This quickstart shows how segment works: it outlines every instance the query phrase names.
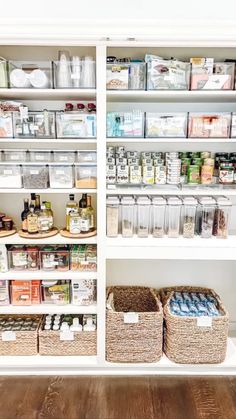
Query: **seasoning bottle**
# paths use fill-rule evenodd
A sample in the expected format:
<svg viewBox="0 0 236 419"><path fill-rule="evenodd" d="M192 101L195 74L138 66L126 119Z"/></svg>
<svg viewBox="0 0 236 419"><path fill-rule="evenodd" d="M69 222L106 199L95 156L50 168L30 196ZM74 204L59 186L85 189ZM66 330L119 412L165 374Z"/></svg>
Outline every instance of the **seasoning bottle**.
<svg viewBox="0 0 236 419"><path fill-rule="evenodd" d="M35 214L39 215L41 210L40 199L40 195L35 195L35 206L34 210Z"/></svg>
<svg viewBox="0 0 236 419"><path fill-rule="evenodd" d="M51 208L51 202L47 201L42 202L45 204L46 209L48 217L49 227L50 230L52 230L54 225L54 216L53 212Z"/></svg>
<svg viewBox="0 0 236 419"><path fill-rule="evenodd" d="M36 201L36 194L35 193L31 193L31 197L30 206L31 206L35 207Z"/></svg>
<svg viewBox="0 0 236 419"><path fill-rule="evenodd" d="M76 209L78 210L74 210L69 213L69 232L72 234L77 234L81 233L81 219L78 208Z"/></svg>
<svg viewBox="0 0 236 419"><path fill-rule="evenodd" d="M26 232L28 231L27 222L27 217L29 213L29 201L28 199L24 199L24 209L21 214L22 227L22 231Z"/></svg>
<svg viewBox="0 0 236 419"><path fill-rule="evenodd" d="M34 234L38 233L38 215L34 213L34 206L32 205L30 205L30 211L27 217L27 223L28 233L30 234Z"/></svg>
<svg viewBox="0 0 236 419"><path fill-rule="evenodd" d="M80 224L81 222L81 233L85 233L89 232L90 228L90 214L89 210L87 206L87 194L82 194L82 197L80 201L79 202Z"/></svg>
<svg viewBox="0 0 236 419"><path fill-rule="evenodd" d="M70 229L70 213L77 212L78 212L78 205L76 201L75 202L75 198L74 194L70 194L69 196L69 200L66 205L66 228L68 232Z"/></svg>
<svg viewBox="0 0 236 419"><path fill-rule="evenodd" d="M48 213L44 204L43 205L42 203L41 208L38 218L38 229L39 233L44 233L49 231L50 229Z"/></svg>
<svg viewBox="0 0 236 419"><path fill-rule="evenodd" d="M94 215L94 210L91 203L91 197L89 194L87 197L87 208L90 220L90 229L88 230L93 231L95 226Z"/></svg>

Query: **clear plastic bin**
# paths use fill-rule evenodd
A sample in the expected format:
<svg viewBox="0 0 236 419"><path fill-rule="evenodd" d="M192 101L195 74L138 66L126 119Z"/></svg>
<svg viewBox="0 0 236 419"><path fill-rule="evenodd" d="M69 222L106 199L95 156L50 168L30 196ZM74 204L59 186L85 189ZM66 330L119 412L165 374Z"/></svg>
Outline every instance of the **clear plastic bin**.
<svg viewBox="0 0 236 419"><path fill-rule="evenodd" d="M53 151L53 159L55 162L68 163L74 163L75 161L75 152L76 151L55 150L57 151Z"/></svg>
<svg viewBox="0 0 236 419"><path fill-rule="evenodd" d="M231 129L231 138L236 138L236 113L232 113Z"/></svg>
<svg viewBox="0 0 236 419"><path fill-rule="evenodd" d="M39 164L30 165L24 165L22 166L23 174L23 184L24 188L29 189L44 189L48 188L49 184L49 172L48 167L47 165Z"/></svg>
<svg viewBox="0 0 236 419"><path fill-rule="evenodd" d="M3 161L10 162L23 162L27 161L27 150L18 150L10 149L6 149L4 150L3 151Z"/></svg>
<svg viewBox="0 0 236 419"><path fill-rule="evenodd" d="M77 161L80 163L97 162L97 152L93 150L79 150L81 151L77 151Z"/></svg>
<svg viewBox="0 0 236 419"><path fill-rule="evenodd" d="M146 112L146 128L145 133L146 137L158 137L162 138L167 137L172 137L187 138L187 113L176 113L170 114L158 113L154 113Z"/></svg>
<svg viewBox="0 0 236 419"><path fill-rule="evenodd" d="M107 90L145 90L146 86L146 63L142 62L118 63L108 64L107 63L106 80L106 84Z"/></svg>
<svg viewBox="0 0 236 419"><path fill-rule="evenodd" d="M214 199L212 198L207 198L209 199L202 200L201 204L200 213L200 234L202 238L211 238L213 233L214 217L215 213L216 203Z"/></svg>
<svg viewBox="0 0 236 419"><path fill-rule="evenodd" d="M48 61L38 61L34 62L30 61L9 61L9 75L10 87L15 88L32 88L47 89L52 88L52 63Z"/></svg>
<svg viewBox="0 0 236 419"><path fill-rule="evenodd" d="M41 150L30 150L29 153L29 160L32 162L51 162L52 158L51 159L52 155L51 151Z"/></svg>
<svg viewBox="0 0 236 419"><path fill-rule="evenodd" d="M96 114L83 113L71 111L72 112L64 112L56 112L57 138L96 138Z"/></svg>
<svg viewBox="0 0 236 419"><path fill-rule="evenodd" d="M0 188L17 188L17 189L22 187L22 186L21 165L16 165L4 163L0 164Z"/></svg>
<svg viewBox="0 0 236 419"><path fill-rule="evenodd" d="M168 211L167 230L167 234L169 238L175 238L179 237L180 231L180 218L181 214L182 202L178 197L171 197L167 199L168 207Z"/></svg>
<svg viewBox="0 0 236 419"><path fill-rule="evenodd" d="M229 226L230 216L232 205L231 201L228 198L224 197L220 197L216 198L216 206L214 219L213 234L215 236L218 238L227 238L228 236L228 232Z"/></svg>
<svg viewBox="0 0 236 419"><path fill-rule="evenodd" d="M35 248L28 248L20 246L12 246L8 251L9 268L16 271L27 270L34 271L39 269L39 252L38 248L34 247Z"/></svg>
<svg viewBox="0 0 236 419"><path fill-rule="evenodd" d="M22 119L19 112L13 112L14 128L14 136L17 138L55 138L55 116L54 112L43 110L45 111L33 112L28 112L28 117Z"/></svg>
<svg viewBox="0 0 236 419"><path fill-rule="evenodd" d="M86 163L82 164L83 163L79 164L75 164L75 187L78 188L90 188L92 189L97 187L97 165L95 164L90 164Z"/></svg>
<svg viewBox="0 0 236 419"><path fill-rule="evenodd" d="M183 199L182 216L182 227L183 237L186 238L193 238L195 234L195 224L196 218L197 200L193 197L187 197Z"/></svg>
<svg viewBox="0 0 236 419"><path fill-rule="evenodd" d="M127 237L133 237L135 224L134 220L135 210L135 201L133 197L131 196L125 196L127 197L122 197L121 202L122 225L122 237L126 238Z"/></svg>
<svg viewBox="0 0 236 419"><path fill-rule="evenodd" d="M190 81L190 63L187 63L176 60L166 60L155 58L157 59L150 59L147 63L147 90L188 90Z"/></svg>
<svg viewBox="0 0 236 419"><path fill-rule="evenodd" d="M153 237L160 238L164 236L165 232L165 223L166 205L166 201L167 200L162 197L154 197L152 200L152 231Z"/></svg>
<svg viewBox="0 0 236 419"><path fill-rule="evenodd" d="M49 169L50 187L53 188L73 188L74 186L73 166L68 164L55 163L50 165Z"/></svg>
<svg viewBox="0 0 236 419"><path fill-rule="evenodd" d="M87 88L87 89L96 87L96 62L90 57L86 57L83 59L77 56L74 56L71 61L64 60L58 61L53 61L54 79L54 84L55 88Z"/></svg>
<svg viewBox="0 0 236 419"><path fill-rule="evenodd" d="M7 88L8 86L8 64L6 60L4 58L0 57L0 88Z"/></svg>
<svg viewBox="0 0 236 419"><path fill-rule="evenodd" d="M107 137L137 137L144 138L144 113L137 110L132 112L107 112Z"/></svg>
<svg viewBox="0 0 236 419"><path fill-rule="evenodd" d="M150 217L150 205L151 203L149 198L144 196L145 197L139 197L137 200L137 236L141 238L144 237L148 237L149 233Z"/></svg>
<svg viewBox="0 0 236 419"><path fill-rule="evenodd" d="M107 237L116 237L118 236L119 218L119 206L120 202L118 197L114 196L115 197L108 197L106 203L106 229Z"/></svg>
<svg viewBox="0 0 236 419"><path fill-rule="evenodd" d="M188 138L229 138L231 119L231 113L209 113L205 114L199 113L190 113L189 115Z"/></svg>
<svg viewBox="0 0 236 419"><path fill-rule="evenodd" d="M9 112L4 112L0 113L0 138L12 138L13 136L13 127L12 114Z"/></svg>
<svg viewBox="0 0 236 419"><path fill-rule="evenodd" d="M214 63L212 62L208 64L206 62L202 64L198 60L195 65L194 60L192 64L191 75L191 90L230 90L234 88L235 63L221 63L220 62Z"/></svg>
<svg viewBox="0 0 236 419"><path fill-rule="evenodd" d="M65 249L56 249L56 251L53 247L47 246L49 247L46 247L40 251L40 266L41 270L46 271L52 271L56 270L61 271L67 271L69 270L70 258L70 254L69 250Z"/></svg>

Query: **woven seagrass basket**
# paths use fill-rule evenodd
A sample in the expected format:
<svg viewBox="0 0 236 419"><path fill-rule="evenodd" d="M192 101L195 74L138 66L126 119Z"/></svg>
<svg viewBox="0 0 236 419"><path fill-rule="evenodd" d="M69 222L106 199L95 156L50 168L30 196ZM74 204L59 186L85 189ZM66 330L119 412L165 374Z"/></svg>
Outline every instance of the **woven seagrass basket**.
<svg viewBox="0 0 236 419"><path fill-rule="evenodd" d="M168 358L175 363L192 364L214 364L223 362L226 355L229 320L229 316L222 303L219 296L212 290L207 288L183 286L184 287L174 287L162 289L161 294L164 307L164 351ZM217 301L217 307L221 314L219 317L214 317L210 318L212 322L211 326L207 326L197 323L200 318L192 317L184 317L173 315L170 310L169 303L174 291L197 292L211 294Z"/></svg>
<svg viewBox="0 0 236 419"><path fill-rule="evenodd" d="M111 362L128 363L148 363L160 361L162 354L163 328L163 313L162 306L156 294L155 290L147 287L118 286L107 288L107 297L113 292L114 309L107 309L106 314L106 359ZM124 323L124 315L128 312L134 312L138 318L138 323Z"/></svg>
<svg viewBox="0 0 236 419"><path fill-rule="evenodd" d="M30 318L35 321L38 321L38 326L36 330L32 331L14 331L13 333L15 336L15 340L5 341L2 340L2 332L0 332L0 356L30 356L37 355L38 351L38 330L41 320L42 316L18 315L11 315L10 317L14 319L14 318L21 317L22 319L31 317ZM9 318L9 315L0 315L0 320Z"/></svg>
<svg viewBox="0 0 236 419"><path fill-rule="evenodd" d="M60 340L60 331L51 331L43 330L42 325L39 330L39 355L58 356L92 356L97 354L97 331L88 331L74 332L74 340Z"/></svg>

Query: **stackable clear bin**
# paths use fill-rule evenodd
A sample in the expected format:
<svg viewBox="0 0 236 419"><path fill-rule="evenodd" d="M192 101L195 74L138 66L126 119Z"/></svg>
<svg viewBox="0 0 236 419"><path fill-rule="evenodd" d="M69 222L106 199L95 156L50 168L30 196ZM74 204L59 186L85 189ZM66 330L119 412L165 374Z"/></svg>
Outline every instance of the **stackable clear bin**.
<svg viewBox="0 0 236 419"><path fill-rule="evenodd" d="M22 166L23 174L23 184L24 188L29 189L43 189L48 188L49 184L49 175L48 166L43 164L31 164L29 165L24 165Z"/></svg>
<svg viewBox="0 0 236 419"><path fill-rule="evenodd" d="M180 219L182 203L181 199L177 197L171 197L167 199L168 209L167 231L167 234L169 238L175 238L179 237L180 231Z"/></svg>
<svg viewBox="0 0 236 419"><path fill-rule="evenodd" d="M113 197L108 197L106 201L106 231L107 237L116 237L118 236L119 226L119 198L115 196Z"/></svg>
<svg viewBox="0 0 236 419"><path fill-rule="evenodd" d="M125 196L127 197L122 197L121 202L122 225L122 237L133 237L134 231L134 223L135 205L135 201L133 197Z"/></svg>
<svg viewBox="0 0 236 419"><path fill-rule="evenodd" d="M47 61L9 61L9 79L11 88L32 88L45 89L52 88L52 63Z"/></svg>
<svg viewBox="0 0 236 419"><path fill-rule="evenodd" d="M213 231L214 219L216 204L215 200L212 198L207 198L209 199L202 200L200 206L201 204L200 213L200 234L202 238L211 238L212 236Z"/></svg>
<svg viewBox="0 0 236 419"><path fill-rule="evenodd" d="M45 111L33 112L28 112L28 116L25 118L21 118L20 112L13 112L14 130L14 136L17 138L55 138L55 116L54 112L43 110Z"/></svg>
<svg viewBox="0 0 236 419"><path fill-rule="evenodd" d="M4 151L3 149L3 153L2 158L3 156L3 161L10 162L23 162L27 161L27 150L19 150L9 149L5 149Z"/></svg>
<svg viewBox="0 0 236 419"><path fill-rule="evenodd" d="M16 165L3 163L4 164L0 164L0 188L21 188L22 186L21 166L20 165Z"/></svg>
<svg viewBox="0 0 236 419"><path fill-rule="evenodd" d="M167 200L162 197L154 197L152 200L152 233L153 237L160 238L164 236L165 232L165 223L166 205L166 201Z"/></svg>
<svg viewBox="0 0 236 419"><path fill-rule="evenodd" d="M232 113L231 128L231 138L236 138L236 113Z"/></svg>
<svg viewBox="0 0 236 419"><path fill-rule="evenodd" d="M73 174L74 170L73 166L69 164L54 163L49 166L49 170L50 188L73 188L74 186L74 176Z"/></svg>
<svg viewBox="0 0 236 419"><path fill-rule="evenodd" d="M96 138L96 114L89 113L75 112L74 111L68 112L61 111L56 113L57 138Z"/></svg>
<svg viewBox="0 0 236 419"><path fill-rule="evenodd" d="M216 199L216 204L214 223L213 231L213 235L217 237L218 238L227 238L228 236L229 222L232 205L232 204L228 198L224 197L219 197L217 198Z"/></svg>
<svg viewBox="0 0 236 419"><path fill-rule="evenodd" d="M147 197L139 197L137 200L137 236L141 238L144 237L148 237L149 233L150 217L150 199Z"/></svg>
<svg viewBox="0 0 236 419"><path fill-rule="evenodd" d="M199 113L189 113L188 136L190 138L229 138L230 131L231 117L231 113L205 113L207 114Z"/></svg>
<svg viewBox="0 0 236 419"><path fill-rule="evenodd" d="M132 112L107 112L107 137L131 137L144 138L144 113L137 110Z"/></svg>
<svg viewBox="0 0 236 419"><path fill-rule="evenodd" d="M68 163L74 163L75 161L75 152L76 151L55 150L57 151L53 151L53 159L55 162Z"/></svg>
<svg viewBox="0 0 236 419"><path fill-rule="evenodd" d="M79 150L81 151L77 151L77 161L80 163L97 162L97 152L93 150Z"/></svg>
<svg viewBox="0 0 236 419"><path fill-rule="evenodd" d="M8 86L8 64L6 60L4 58L0 57L0 88L7 88Z"/></svg>
<svg viewBox="0 0 236 419"><path fill-rule="evenodd" d="M158 113L146 112L146 126L145 133L146 137L158 137L163 138L165 137L169 138L173 137L186 138L187 136L187 113L168 113L166 114L162 113Z"/></svg>
<svg viewBox="0 0 236 419"><path fill-rule="evenodd" d="M171 60L151 59L147 64L147 90L188 90L190 81L190 63L186 63L179 61Z"/></svg>
<svg viewBox="0 0 236 419"><path fill-rule="evenodd" d="M132 62L128 63L119 63L107 64L106 80L106 84L107 90L145 90L146 86L146 63L142 62Z"/></svg>
<svg viewBox="0 0 236 419"><path fill-rule="evenodd" d="M52 155L51 151L41 150L30 150L29 153L29 160L32 162L51 162L51 159Z"/></svg>
<svg viewBox="0 0 236 419"><path fill-rule="evenodd" d="M39 252L37 248L21 248L23 247L18 248L14 246L12 246L8 251L8 256L9 266L10 270L20 271L23 270L27 270L34 271L39 269Z"/></svg>
<svg viewBox="0 0 236 419"><path fill-rule="evenodd" d="M90 57L85 57L85 59L81 59L81 58L77 56L73 57L71 61L67 61L63 60L59 61L54 61L53 64L54 80L54 84L55 88L86 88L88 89L96 87L96 62Z"/></svg>
<svg viewBox="0 0 236 419"><path fill-rule="evenodd" d="M233 63L224 63L217 62L219 63L214 63L213 68L211 74L209 74L209 70L207 66L202 65L192 66L191 75L191 90L230 90L234 88L234 84L235 64Z"/></svg>
<svg viewBox="0 0 236 419"><path fill-rule="evenodd" d="M76 188L90 188L95 189L97 186L97 166L96 164L82 163L79 163L75 164L75 184Z"/></svg>
<svg viewBox="0 0 236 419"><path fill-rule="evenodd" d="M182 227L183 237L186 238L193 238L195 234L195 225L196 217L197 201L195 198L191 197L187 197L183 199L182 214Z"/></svg>
<svg viewBox="0 0 236 419"><path fill-rule="evenodd" d="M12 113L8 112L4 112L0 113L0 138L12 138L13 136L13 128Z"/></svg>

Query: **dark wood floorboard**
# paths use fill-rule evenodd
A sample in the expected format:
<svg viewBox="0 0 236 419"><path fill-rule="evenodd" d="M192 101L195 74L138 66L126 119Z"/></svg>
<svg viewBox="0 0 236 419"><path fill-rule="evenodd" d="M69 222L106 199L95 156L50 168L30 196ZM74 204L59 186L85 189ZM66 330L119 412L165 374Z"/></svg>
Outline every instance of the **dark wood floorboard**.
<svg viewBox="0 0 236 419"><path fill-rule="evenodd" d="M236 419L236 377L163 377L148 376L144 377L0 377L0 419Z"/></svg>

